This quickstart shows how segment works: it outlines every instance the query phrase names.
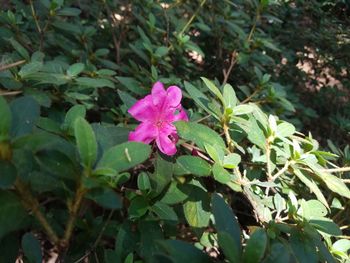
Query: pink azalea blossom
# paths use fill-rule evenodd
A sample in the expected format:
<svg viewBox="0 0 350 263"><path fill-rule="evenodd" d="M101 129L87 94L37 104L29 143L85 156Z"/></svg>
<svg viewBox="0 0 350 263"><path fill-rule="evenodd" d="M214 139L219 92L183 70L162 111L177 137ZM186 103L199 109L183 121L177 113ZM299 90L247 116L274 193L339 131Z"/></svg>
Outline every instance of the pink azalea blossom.
<svg viewBox="0 0 350 263"><path fill-rule="evenodd" d="M157 81L154 85L150 94L136 102L128 111L135 119L141 122L141 123L134 131L129 133L129 141L136 141L148 144L155 140L157 145L161 152L168 155L174 155L176 152L176 143L178 139L176 128L173 124L173 122L181 120L188 121L188 117L186 113L183 109L180 103L182 98L182 91L176 86L171 86L166 90L161 82Z"/></svg>

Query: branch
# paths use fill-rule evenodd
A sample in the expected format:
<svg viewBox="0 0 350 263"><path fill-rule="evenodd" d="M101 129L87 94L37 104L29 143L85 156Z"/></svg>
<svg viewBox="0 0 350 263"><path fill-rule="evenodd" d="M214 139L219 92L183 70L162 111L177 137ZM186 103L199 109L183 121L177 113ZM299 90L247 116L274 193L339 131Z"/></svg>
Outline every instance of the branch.
<svg viewBox="0 0 350 263"><path fill-rule="evenodd" d="M327 172L332 173L340 172L342 173L344 172L348 172L350 171L350 167L343 167L339 168L325 169L320 170L323 172Z"/></svg>
<svg viewBox="0 0 350 263"><path fill-rule="evenodd" d="M15 182L15 187L17 191L20 196L23 203L26 208L32 211L34 215L41 225L45 231L50 241L53 245L57 245L59 241L59 239L57 235L54 231L51 226L48 222L46 218L42 213L39 208L39 203L37 199L33 197L33 196L28 188L23 181L19 178L17 178Z"/></svg>
<svg viewBox="0 0 350 263"><path fill-rule="evenodd" d="M205 4L206 0L202 0L202 1L194 13L189 20L182 29L179 33L179 35L182 35L188 28L191 24L195 17L196 17L200 10L203 6Z"/></svg>
<svg viewBox="0 0 350 263"><path fill-rule="evenodd" d="M0 72L6 70L20 65L25 63L27 61L25 60L22 60L9 64L1 66L0 67Z"/></svg>
<svg viewBox="0 0 350 263"><path fill-rule="evenodd" d="M232 70L234 66L237 62L237 52L234 50L231 55L230 65L228 69L227 68L227 72L225 69L223 70L224 78L222 86L223 84L224 86L227 82Z"/></svg>
<svg viewBox="0 0 350 263"><path fill-rule="evenodd" d="M272 176L270 181L274 182L275 180L285 172L288 170L290 163L291 162L287 161L282 169L277 172L274 176Z"/></svg>
<svg viewBox="0 0 350 263"><path fill-rule="evenodd" d="M60 249L66 250L69 244L71 237L73 233L74 227L82 201L86 192L87 192L87 189L85 189L81 181L80 181L75 194L74 200L72 203L68 203L68 207L70 215L67 222L66 227L63 238L61 241L60 245Z"/></svg>

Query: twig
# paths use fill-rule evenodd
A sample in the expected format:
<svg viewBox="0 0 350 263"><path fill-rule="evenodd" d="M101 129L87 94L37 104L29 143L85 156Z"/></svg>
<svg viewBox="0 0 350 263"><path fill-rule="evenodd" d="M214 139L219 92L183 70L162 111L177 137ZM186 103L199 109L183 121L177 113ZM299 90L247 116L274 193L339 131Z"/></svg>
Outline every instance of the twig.
<svg viewBox="0 0 350 263"><path fill-rule="evenodd" d="M227 82L233 68L237 62L237 52L234 50L231 55L231 58L229 67L226 71L226 69L223 70L224 78L222 86L223 84L224 86Z"/></svg>
<svg viewBox="0 0 350 263"><path fill-rule="evenodd" d="M32 211L34 215L41 225L45 231L50 241L53 245L57 245L59 241L59 239L57 235L54 231L51 226L48 222L46 218L42 213L39 208L39 203L37 199L33 197L33 196L28 188L20 178L17 178L15 182L15 186L17 191L20 196L23 203L26 208Z"/></svg>
<svg viewBox="0 0 350 263"><path fill-rule="evenodd" d="M61 241L60 247L63 251L67 249L68 246L73 232L76 219L77 219L79 210L83 199L85 194L87 191L84 187L81 181L80 183L79 181L75 195L74 201L70 204L68 204L69 211L70 215L67 222L63 238Z"/></svg>
<svg viewBox="0 0 350 263"><path fill-rule="evenodd" d="M277 172L274 176L272 176L270 181L273 182L281 175L288 170L290 163L291 162L287 161L282 169Z"/></svg>
<svg viewBox="0 0 350 263"><path fill-rule="evenodd" d="M102 237L104 232L106 229L108 224L112 217L114 213L114 210L111 210L110 214L109 214L107 219L100 232L96 240L90 249L80 258L73 263L77 263L81 262L85 259L97 248L98 244L100 241Z"/></svg>
<svg viewBox="0 0 350 263"><path fill-rule="evenodd" d="M227 144L228 144L228 148L230 152L233 152L234 148L234 145L229 132L229 128L226 122L225 124L224 122L223 127L223 128Z"/></svg>
<svg viewBox="0 0 350 263"><path fill-rule="evenodd" d="M25 60L21 60L10 64L4 65L0 67L0 72L6 70L20 65L25 63L27 61Z"/></svg>
<svg viewBox="0 0 350 263"><path fill-rule="evenodd" d="M7 92L7 91L0 90L0 96L14 96L22 93L24 91L11 91Z"/></svg>
<svg viewBox="0 0 350 263"><path fill-rule="evenodd" d="M248 97L244 100L239 104L244 104L248 102L260 91L260 87L257 87L252 94L248 96Z"/></svg>
<svg viewBox="0 0 350 263"><path fill-rule="evenodd" d="M199 148L194 146L187 143L183 143L180 145L187 149L191 151L195 150L197 151L197 155L201 158L211 163L215 163L213 161L204 154L203 154Z"/></svg>
<svg viewBox="0 0 350 263"><path fill-rule="evenodd" d="M335 173L338 172L346 172L350 171L350 167L340 167L340 168L324 169L321 170L321 172Z"/></svg>
<svg viewBox="0 0 350 263"><path fill-rule="evenodd" d="M195 17L196 17L200 10L203 6L205 4L206 0L202 0L200 4L194 13L182 29L179 33L179 35L182 35L188 28L191 24Z"/></svg>

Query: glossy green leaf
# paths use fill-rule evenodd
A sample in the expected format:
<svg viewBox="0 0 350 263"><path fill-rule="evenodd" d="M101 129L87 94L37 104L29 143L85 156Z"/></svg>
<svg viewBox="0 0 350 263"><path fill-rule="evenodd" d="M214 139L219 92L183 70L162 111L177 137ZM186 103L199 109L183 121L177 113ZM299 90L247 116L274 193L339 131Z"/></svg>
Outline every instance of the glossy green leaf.
<svg viewBox="0 0 350 263"><path fill-rule="evenodd" d="M102 167L111 168L119 172L127 170L145 161L149 156L151 152L151 147L145 144L136 142L125 142L127 143L120 144L111 148L105 152L98 164L97 167L102 168Z"/></svg>
<svg viewBox="0 0 350 263"><path fill-rule="evenodd" d="M40 263L42 262L42 258L41 245L37 238L31 233L27 233L23 236L22 241L22 248L25 256L28 260L31 263Z"/></svg>
<svg viewBox="0 0 350 263"><path fill-rule="evenodd" d="M182 167L184 171L188 174L190 174L198 176L209 176L211 171L211 168L209 164L204 160L198 157L192 156L180 156L177 160L177 164Z"/></svg>
<svg viewBox="0 0 350 263"><path fill-rule="evenodd" d="M178 133L181 138L195 142L200 148L204 149L205 144L213 145L217 145L218 147L225 148L225 144L222 138L214 131L208 127L204 125L196 123L180 121L175 123Z"/></svg>
<svg viewBox="0 0 350 263"><path fill-rule="evenodd" d="M223 232L229 234L233 242L232 242L231 246L235 246L234 250L239 253L238 258L240 258L241 248L241 233L239 225L237 220L232 210L225 201L222 197L217 194L213 194L212 199L212 210L215 220L215 227L218 232Z"/></svg>
<svg viewBox="0 0 350 263"><path fill-rule="evenodd" d="M237 97L236 96L235 92L231 85L227 84L225 84L223 90L223 97L224 101L225 109L228 108L233 110L233 108L237 105L238 101Z"/></svg>
<svg viewBox="0 0 350 263"><path fill-rule="evenodd" d="M74 125L74 132L79 153L82 164L88 169L91 169L95 162L97 157L97 144L95 135L90 125L84 118L79 117L75 120Z"/></svg>
<svg viewBox="0 0 350 263"><path fill-rule="evenodd" d="M85 66L83 63L76 63L72 65L67 69L67 73L69 77L76 77L78 75L84 70Z"/></svg>
<svg viewBox="0 0 350 263"><path fill-rule="evenodd" d="M246 263L260 263L265 253L266 247L267 249L268 239L265 230L261 228L260 228L256 230L255 230L248 241L243 254L243 262Z"/></svg>
<svg viewBox="0 0 350 263"><path fill-rule="evenodd" d="M161 202L156 202L151 208L156 215L160 218L158 219L172 221L177 221L178 219L177 215L174 210L173 208L166 204Z"/></svg>
<svg viewBox="0 0 350 263"><path fill-rule="evenodd" d="M38 120L40 113L40 108L37 102L33 98L28 96L24 96L16 99L11 102L10 106L12 114L12 118L11 135L13 137L19 137L31 133L37 120Z"/></svg>

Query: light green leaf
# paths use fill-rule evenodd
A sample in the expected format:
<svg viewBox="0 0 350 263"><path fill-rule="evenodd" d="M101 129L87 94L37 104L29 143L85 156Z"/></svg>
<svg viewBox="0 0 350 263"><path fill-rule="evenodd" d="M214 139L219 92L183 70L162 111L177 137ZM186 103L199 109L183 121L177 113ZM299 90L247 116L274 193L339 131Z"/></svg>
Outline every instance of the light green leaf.
<svg viewBox="0 0 350 263"><path fill-rule="evenodd" d="M224 101L225 109L230 108L228 109L233 109L237 104L238 103L238 99L237 98L234 90L231 85L227 84L225 84L223 90L223 97Z"/></svg>
<svg viewBox="0 0 350 263"><path fill-rule="evenodd" d="M207 87L221 102L224 107L225 105L225 103L224 98L220 90L216 87L214 83L208 79L204 77L201 77L201 78L204 82Z"/></svg>
<svg viewBox="0 0 350 263"><path fill-rule="evenodd" d="M78 75L84 70L85 66L83 63L76 63L72 65L68 68L67 73L67 75L70 77L76 77Z"/></svg>
<svg viewBox="0 0 350 263"><path fill-rule="evenodd" d="M230 154L225 156L224 158L223 167L228 169L232 169L237 167L241 160L241 156L238 154L234 153L230 153Z"/></svg>
<svg viewBox="0 0 350 263"><path fill-rule="evenodd" d="M178 220L177 214L175 212L173 208L166 204L158 201L153 205L151 209L158 215L159 219L163 220L176 221Z"/></svg>
<svg viewBox="0 0 350 263"><path fill-rule="evenodd" d="M192 99L203 109L208 113L214 117L218 120L220 120L220 117L221 113L216 111L211 105L212 103L210 99L203 93L200 91L190 83L186 81L185 80L184 85L186 90L189 94L191 98Z"/></svg>
<svg viewBox="0 0 350 263"><path fill-rule="evenodd" d="M175 123L178 133L181 138L195 142L200 148L204 149L205 144L213 145L217 145L218 147L225 148L225 144L222 138L214 131L208 127L204 125L196 123L180 121Z"/></svg>
<svg viewBox="0 0 350 263"><path fill-rule="evenodd" d="M255 109L254 107L248 104L240 104L233 108L233 114L237 116L240 115L248 114L253 112Z"/></svg>

